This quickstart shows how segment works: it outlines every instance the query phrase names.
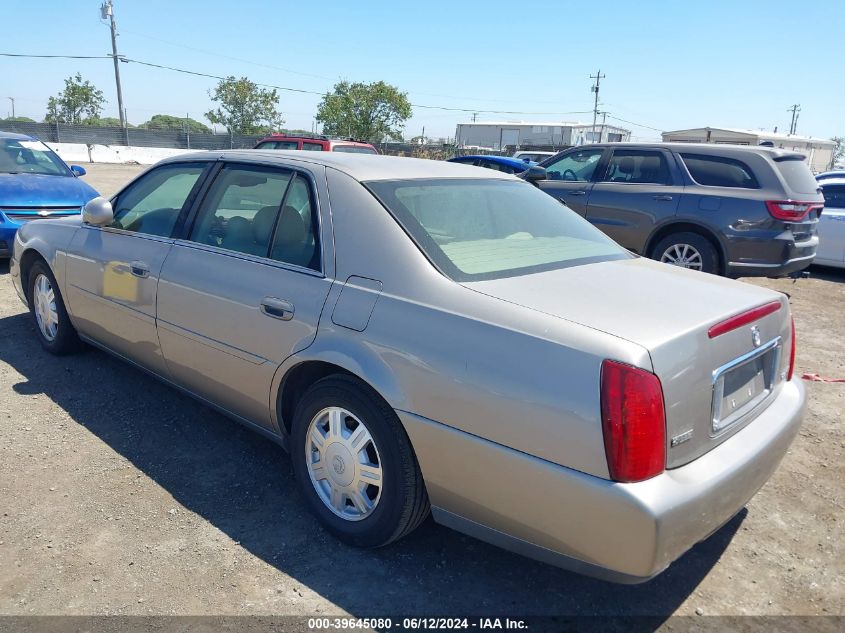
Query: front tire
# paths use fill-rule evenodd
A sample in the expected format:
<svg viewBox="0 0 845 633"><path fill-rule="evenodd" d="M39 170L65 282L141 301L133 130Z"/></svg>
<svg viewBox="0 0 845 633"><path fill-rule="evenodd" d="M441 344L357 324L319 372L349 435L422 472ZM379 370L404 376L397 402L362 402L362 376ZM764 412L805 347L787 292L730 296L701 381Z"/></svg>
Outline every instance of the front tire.
<svg viewBox="0 0 845 633"><path fill-rule="evenodd" d="M719 274L719 254L708 239L696 233L688 232L678 232L667 236L660 240L652 250L651 258L664 263L693 270L714 274Z"/></svg>
<svg viewBox="0 0 845 633"><path fill-rule="evenodd" d="M365 384L351 376L333 375L317 381L306 391L297 407L292 424L291 453L297 483L309 509L329 532L347 544L368 548L383 546L401 538L415 529L428 514L429 505L421 473L410 443L395 412Z"/></svg>
<svg viewBox="0 0 845 633"><path fill-rule="evenodd" d="M57 283L48 265L42 261L36 261L28 272L28 300L30 312L39 340L43 348L54 355L64 355L78 351L82 348L82 344L69 318Z"/></svg>

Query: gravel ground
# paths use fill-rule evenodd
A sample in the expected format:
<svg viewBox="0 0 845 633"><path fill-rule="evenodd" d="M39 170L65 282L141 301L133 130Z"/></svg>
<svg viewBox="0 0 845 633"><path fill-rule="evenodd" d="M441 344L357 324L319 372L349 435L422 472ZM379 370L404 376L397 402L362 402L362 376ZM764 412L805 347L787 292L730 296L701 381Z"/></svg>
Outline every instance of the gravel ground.
<svg viewBox="0 0 845 633"><path fill-rule="evenodd" d="M845 550L842 545L845 498L842 421L845 408L845 384L808 382L809 409L802 431L776 474L740 515L650 583L638 586L619 586L585 578L496 549L427 521L416 533L389 548L363 552L343 546L324 533L306 511L294 488L289 459L279 448L125 364L95 350L57 360L44 352L1 264L0 279L0 614L349 614L361 617L379 614L640 615L845 614ZM750 281L791 294L798 337L797 371L845 378L845 273L815 269L811 279ZM87 181L107 195L143 167L90 165Z"/></svg>

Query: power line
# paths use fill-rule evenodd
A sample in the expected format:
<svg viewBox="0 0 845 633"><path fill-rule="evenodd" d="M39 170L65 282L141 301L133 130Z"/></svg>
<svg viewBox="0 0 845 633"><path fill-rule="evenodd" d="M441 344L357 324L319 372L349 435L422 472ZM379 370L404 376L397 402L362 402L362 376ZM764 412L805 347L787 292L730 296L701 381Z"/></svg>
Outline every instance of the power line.
<svg viewBox="0 0 845 633"><path fill-rule="evenodd" d="M505 110L494 110L475 108L462 108L414 103L410 104L416 108L440 110L453 112L522 115L555 115L588 114L592 111L548 112ZM196 76L220 80L225 80L226 77L154 63L127 57L120 55L119 60L125 63L134 63L150 67ZM0 53L0 56L31 58L43 58L94 59L111 59L112 55L95 56L51 55L47 56L5 53ZM255 82L259 86L290 92L320 96L324 96L326 92Z"/></svg>
<svg viewBox="0 0 845 633"><path fill-rule="evenodd" d="M612 115L608 113L607 116L608 118L623 122L638 127L652 130L658 132L662 133L663 130L650 126L638 123L618 117Z"/></svg>

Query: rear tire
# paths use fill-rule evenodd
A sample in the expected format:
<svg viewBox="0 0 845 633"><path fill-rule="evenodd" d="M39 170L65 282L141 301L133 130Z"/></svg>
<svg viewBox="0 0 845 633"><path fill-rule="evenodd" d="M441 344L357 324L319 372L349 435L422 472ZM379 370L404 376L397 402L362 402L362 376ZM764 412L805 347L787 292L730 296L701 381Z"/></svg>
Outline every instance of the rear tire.
<svg viewBox="0 0 845 633"><path fill-rule="evenodd" d="M672 265L713 274L719 274L719 254L710 241L701 235L690 232L677 232L669 235L660 240L652 250L650 257L655 260Z"/></svg>
<svg viewBox="0 0 845 633"><path fill-rule="evenodd" d="M420 469L407 436L394 410L366 385L354 377L343 375L331 375L316 382L306 391L297 407L292 424L291 453L297 483L309 509L329 532L343 542L358 547L371 548L383 546L401 538L415 529L429 513L429 504Z"/></svg>
<svg viewBox="0 0 845 633"><path fill-rule="evenodd" d="M80 351L83 346L69 318L57 283L48 265L44 261L40 260L32 264L27 276L27 295L30 312L40 343L45 350L56 355L64 355Z"/></svg>

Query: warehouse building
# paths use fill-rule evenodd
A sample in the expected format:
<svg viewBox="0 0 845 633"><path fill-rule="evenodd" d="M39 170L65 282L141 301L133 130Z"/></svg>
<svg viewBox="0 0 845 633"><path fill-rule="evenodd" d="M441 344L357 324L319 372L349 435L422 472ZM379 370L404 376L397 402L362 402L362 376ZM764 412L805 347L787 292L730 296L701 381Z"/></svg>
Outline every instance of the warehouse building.
<svg viewBox="0 0 845 633"><path fill-rule="evenodd" d="M820 172L828 169L832 166L835 143L830 140L772 132L726 128L703 127L665 132L661 135L664 142L708 143L744 145L770 144L777 148L797 151L806 155L808 164L814 172Z"/></svg>
<svg viewBox="0 0 845 633"><path fill-rule="evenodd" d="M617 142L630 140L630 131L619 127L598 123L594 129L592 123L564 122L492 121L494 122L480 122L458 123L456 133L456 142L459 147L470 147L494 150L502 150L532 147L556 149L595 142Z"/></svg>

